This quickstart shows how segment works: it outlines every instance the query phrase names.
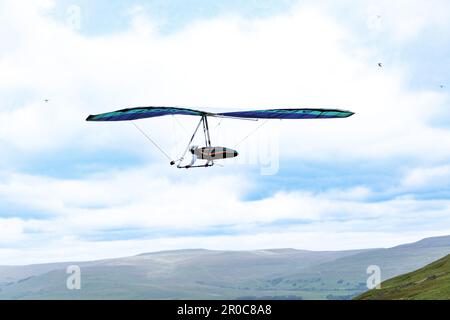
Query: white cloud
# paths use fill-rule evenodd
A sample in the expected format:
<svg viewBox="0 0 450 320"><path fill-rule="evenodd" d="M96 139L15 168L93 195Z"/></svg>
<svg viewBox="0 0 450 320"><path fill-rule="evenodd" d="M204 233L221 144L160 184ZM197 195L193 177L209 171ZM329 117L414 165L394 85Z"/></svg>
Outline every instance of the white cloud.
<svg viewBox="0 0 450 320"><path fill-rule="evenodd" d="M418 168L413 170L406 175L402 182L402 187L411 190L419 190L425 188L440 189L443 187L448 188L450 184L450 165L446 165L442 166L427 168Z"/></svg>
<svg viewBox="0 0 450 320"><path fill-rule="evenodd" d="M450 25L449 21L450 15L450 6L449 2L444 0L420 1L413 1L402 0L394 2L388 1L381 1L379 6L383 21L386 25L386 31L391 33L390 35L397 41L410 41L415 39L419 34L425 30L436 30L447 29Z"/></svg>
<svg viewBox="0 0 450 320"><path fill-rule="evenodd" d="M0 244L12 244L18 241L24 240L25 238L23 233L24 229L24 222L20 219L16 218L6 219L0 218Z"/></svg>
<svg viewBox="0 0 450 320"><path fill-rule="evenodd" d="M449 156L449 147L430 152L434 147L429 142L438 139L444 144L450 144L449 130L435 129L428 123L432 116L445 108L448 102L442 93L408 91L404 86L406 74L403 66L388 68L380 72L373 57L375 52L360 53L363 48L355 34L328 15L313 7L301 6L290 13L269 18L248 21L237 17L226 17L196 22L180 32L163 37L159 35L149 19L142 11L134 11L134 27L121 33L102 37L85 37L29 8L26 14L4 22L8 27L13 26L22 41L0 61L0 68L5 76L0 83L1 87L32 92L34 99L18 110L3 110L0 119L0 137L24 151L36 151L59 148L71 142L106 147L120 143L126 152L134 151L141 140L120 124L88 125L82 122L86 115L128 106L148 104L220 107L262 107L285 106L336 107L348 108L358 113L354 118L344 120L292 122L283 122L281 155L299 158L326 159L331 157L360 159L389 158L400 156L441 159ZM166 124L159 121L147 122L155 134L164 137L168 132ZM242 136L247 130L247 124L234 126L235 135ZM14 2L7 2L13 9L11 15L21 13L23 8ZM395 8L388 7L388 11L398 14ZM44 98L50 98L51 104L44 104Z"/></svg>
<svg viewBox="0 0 450 320"><path fill-rule="evenodd" d="M357 187L337 192L333 190L319 193L303 192L279 192L262 200L242 201L241 197L254 188L250 183L244 184L241 176L224 177L218 174L199 174L184 181L177 181L181 176L168 174L165 178L159 178L155 172L164 170L157 166L150 167L112 173L81 180L67 180L11 174L6 183L0 184L0 198L7 199L13 205L28 207L48 215L42 219L28 218L1 221L2 229L8 230L2 238L12 248L32 246L38 250L45 250L49 241L55 246L48 256L58 260L67 256L56 247L65 244L57 239L66 238L71 239L75 246L91 243L85 250L97 258L98 242L85 240L91 237L102 239L117 230L124 232L122 236L127 237L127 232L140 231L135 240L125 241L124 246L135 244L142 249L145 243L150 245L149 250L164 239L173 238L170 242L184 248L203 246L210 238L217 239L209 243L208 249L217 244L219 248L239 248L231 242L218 244L219 240L224 238L249 239L248 248L289 247L304 249L333 249L339 246L326 239L313 245L302 241L304 233L316 238L315 232L326 233L332 238L342 239L344 233L346 248L355 248L363 243L354 242L353 247L348 239L352 233L367 234L364 245L381 246L380 240L371 235L384 232L386 239L410 239L402 235L415 232L416 238L420 235L441 234L450 231L450 200L418 200L413 197L402 197L367 203L367 197L376 193L365 187ZM233 236L204 237L203 232L214 228L219 232L234 232ZM257 242L258 237L266 238L271 235L277 238L276 242ZM193 234L184 244L179 238L186 232ZM169 245L161 248L174 248Z"/></svg>
<svg viewBox="0 0 450 320"><path fill-rule="evenodd" d="M318 5L298 6L292 12L268 18L251 20L230 16L195 22L179 32L164 36L158 34L156 24L141 10L131 10L132 27L119 33L93 37L82 35L44 14L52 5L7 0L0 3L0 100L8 102L0 105L0 147L16 151L7 157L23 159L31 155L57 156L58 152L113 149L148 157L157 157L156 152L146 147L146 143L127 123L84 123L86 115L134 105L172 105L252 108L301 106L347 108L357 113L353 118L325 121L284 121L280 136L280 156L297 161L307 160L365 162L408 158L424 164L424 168L415 170L399 184L401 189L418 188L448 178L448 167L427 168L427 164L447 161L450 156L450 132L444 128L435 128L432 123L448 107L448 94L407 89L408 66L401 64L381 69L376 66L378 51L361 39L358 34ZM38 239L61 237L65 239L48 247L37 240L36 246L43 246L31 256L36 259L45 253L51 259L66 259L65 244L79 249L77 257L84 258L83 249L88 255L99 256L103 249L113 253L116 243L87 243L77 239L85 233L94 233L110 228L165 228L195 230L220 225L237 225L238 231L252 234L247 236L170 239L121 242L122 253L134 245L142 251L163 248L212 246L234 248L248 240L248 247L292 246L307 249L349 247L353 244L376 246L413 238L407 229L424 236L448 230L449 203L445 200L416 200L413 196L376 202L368 202L377 193L367 186L352 186L345 190L325 190L322 194L305 191L280 192L259 201L242 201L242 197L254 187L252 179L238 168L229 176L230 171L171 172L159 165L96 174L77 179L61 179L21 173L3 173L0 182L0 197L20 208L29 208L52 216L47 220L25 219L0 219L1 243L28 240L24 232L32 229ZM445 10L434 10L432 5L416 2L403 10L390 2L383 2L380 9L383 16L383 31L402 43L410 41L424 28L447 25ZM171 118L142 121L143 126L164 145L170 145L172 127ZM313 220L313 225L297 226L266 233L258 233L258 225L285 219ZM250 131L249 123L227 123L225 142L236 141ZM379 238L363 239L363 234L382 234L388 241L381 243ZM196 120L187 118L183 123L190 130ZM15 250L8 261L13 261L19 256ZM317 233L317 224L328 229ZM244 146L241 156L250 151ZM397 234L401 229L406 236Z"/></svg>

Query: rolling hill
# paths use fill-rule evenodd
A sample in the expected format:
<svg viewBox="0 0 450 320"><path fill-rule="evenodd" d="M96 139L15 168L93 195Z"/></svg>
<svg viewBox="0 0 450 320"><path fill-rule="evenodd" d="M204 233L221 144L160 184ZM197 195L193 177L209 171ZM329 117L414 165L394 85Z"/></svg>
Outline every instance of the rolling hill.
<svg viewBox="0 0 450 320"><path fill-rule="evenodd" d="M419 268L450 253L450 236L427 239L411 244L385 249L377 249L329 252L320 252L290 249L257 250L253 251L217 251L197 249L148 253L130 257L87 262L77 262L22 266L0 266L0 299L195 299L349 299L366 291L367 265L380 265L382 272L382 279L387 279ZM67 265L78 264L82 271L82 289L72 291L66 289Z"/></svg>
<svg viewBox="0 0 450 320"><path fill-rule="evenodd" d="M336 259L330 263L321 263L294 273L286 273L276 279L276 285L271 286L282 290L286 290L290 288L301 288L310 292L321 296L320 293L327 293L324 298L333 299L349 299L367 290L366 283L368 275L366 271L368 266L375 265L380 267L382 281L401 274L415 270L450 253L450 236L429 238L410 244L397 246L392 248L365 251L354 255L350 255ZM274 279L268 280L273 283Z"/></svg>
<svg viewBox="0 0 450 320"><path fill-rule="evenodd" d="M386 281L381 284L381 289L377 289L371 290L355 298L358 300L414 300L418 299L423 300L450 300L450 255L449 255L424 267L416 271L392 278Z"/></svg>

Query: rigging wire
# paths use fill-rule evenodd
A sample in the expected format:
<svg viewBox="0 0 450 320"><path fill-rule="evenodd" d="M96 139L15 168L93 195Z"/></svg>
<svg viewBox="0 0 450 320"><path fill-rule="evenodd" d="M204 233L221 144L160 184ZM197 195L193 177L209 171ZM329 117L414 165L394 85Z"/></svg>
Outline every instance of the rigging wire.
<svg viewBox="0 0 450 320"><path fill-rule="evenodd" d="M177 144L176 145L177 138L177 134L175 128L175 126L174 115L171 115L172 122L171 120L172 128L172 150L171 155L173 154L173 150L176 150Z"/></svg>
<svg viewBox="0 0 450 320"><path fill-rule="evenodd" d="M232 148L235 148L245 141L246 140L252 135L255 133L268 122L269 119L267 119L256 128L246 136L239 142Z"/></svg>
<svg viewBox="0 0 450 320"><path fill-rule="evenodd" d="M175 119L179 126L184 130L186 134L190 134L189 133L184 125L182 125L182 124L179 120L175 115L172 115L173 119Z"/></svg>
<svg viewBox="0 0 450 320"><path fill-rule="evenodd" d="M167 152L166 152L153 140L136 124L132 121L130 121L133 126L139 131L140 131L143 136L148 140L158 149L171 161L172 161L171 157L169 156Z"/></svg>
<svg viewBox="0 0 450 320"><path fill-rule="evenodd" d="M216 130L221 124L223 119L221 118L217 125L215 126L213 130Z"/></svg>
<svg viewBox="0 0 450 320"><path fill-rule="evenodd" d="M220 130L221 128L221 124L223 119L220 119L216 126L213 129L214 136L217 138L217 136L220 140L221 136L221 132Z"/></svg>

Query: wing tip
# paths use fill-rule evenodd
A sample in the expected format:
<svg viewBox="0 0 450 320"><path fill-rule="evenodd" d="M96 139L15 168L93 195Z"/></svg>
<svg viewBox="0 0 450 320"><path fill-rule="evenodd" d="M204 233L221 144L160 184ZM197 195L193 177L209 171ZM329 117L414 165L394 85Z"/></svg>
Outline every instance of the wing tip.
<svg viewBox="0 0 450 320"><path fill-rule="evenodd" d="M349 111L345 111L349 114L346 115L346 117L350 117L356 114L355 112Z"/></svg>

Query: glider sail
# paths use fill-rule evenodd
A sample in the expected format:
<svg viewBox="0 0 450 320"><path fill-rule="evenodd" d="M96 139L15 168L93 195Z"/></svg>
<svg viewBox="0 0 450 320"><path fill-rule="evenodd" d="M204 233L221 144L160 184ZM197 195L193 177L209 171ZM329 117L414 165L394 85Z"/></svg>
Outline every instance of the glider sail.
<svg viewBox="0 0 450 320"><path fill-rule="evenodd" d="M350 116L354 114L353 112L340 110L336 109L272 109L268 110L240 111L234 112L220 113L219 116L233 117L240 118L263 119L305 119L328 118L345 118Z"/></svg>
<svg viewBox="0 0 450 320"><path fill-rule="evenodd" d="M354 114L353 112L336 109L312 109L308 108L276 109L231 112L219 113L213 113L192 109L176 107L138 107L136 108L129 108L101 114L95 115L91 115L85 120L90 121L125 121L169 115L189 115L205 117L205 116L218 117L223 117L251 119L315 119L338 118L345 118Z"/></svg>
<svg viewBox="0 0 450 320"><path fill-rule="evenodd" d="M90 121L126 121L139 119L146 118L156 117L168 115L188 115L201 116L210 115L206 112L191 109L174 107L138 107L136 108L129 108L106 113L95 115L91 115L85 120Z"/></svg>

